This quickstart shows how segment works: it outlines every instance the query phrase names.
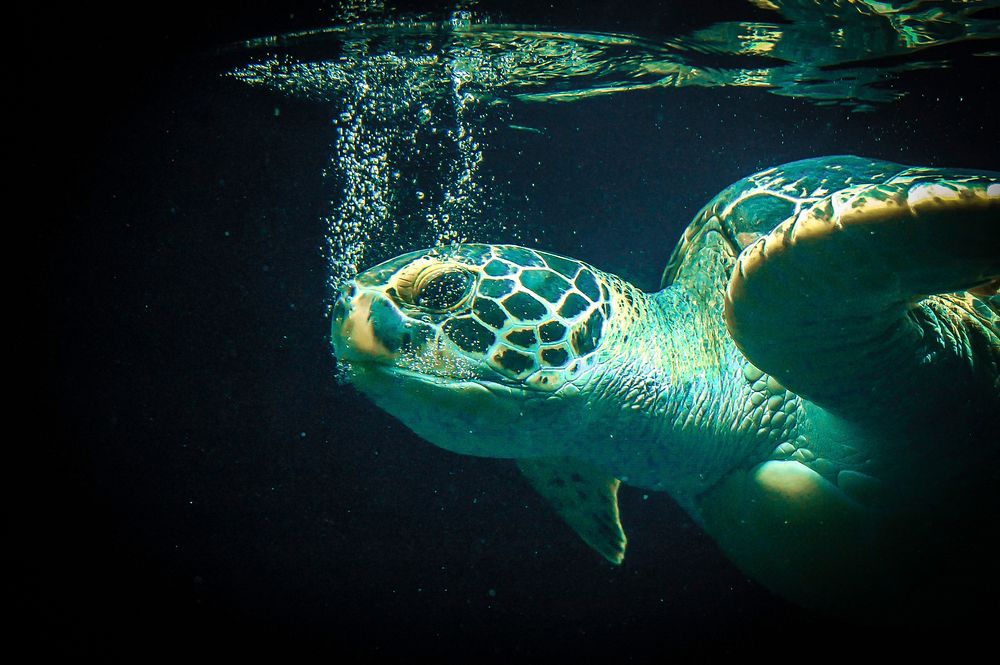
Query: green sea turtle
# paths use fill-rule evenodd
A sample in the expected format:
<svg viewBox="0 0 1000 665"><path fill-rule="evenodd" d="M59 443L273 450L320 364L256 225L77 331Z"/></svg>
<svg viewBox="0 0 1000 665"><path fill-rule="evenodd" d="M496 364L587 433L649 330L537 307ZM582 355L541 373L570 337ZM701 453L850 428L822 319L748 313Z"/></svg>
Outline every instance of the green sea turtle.
<svg viewBox="0 0 1000 665"><path fill-rule="evenodd" d="M807 159L757 173L728 187L698 213L678 244L664 272L661 292L648 293L578 260L510 245L464 244L409 253L367 270L345 286L332 312L332 344L352 384L426 440L457 453L515 459L524 475L586 543L613 563L622 562L626 543L616 503L619 483L668 492L743 570L777 593L802 604L876 620L915 608L923 612L943 598L968 598L985 579L977 565L993 564L988 545L997 524L1000 417L1000 173L913 167L849 156Z"/></svg>

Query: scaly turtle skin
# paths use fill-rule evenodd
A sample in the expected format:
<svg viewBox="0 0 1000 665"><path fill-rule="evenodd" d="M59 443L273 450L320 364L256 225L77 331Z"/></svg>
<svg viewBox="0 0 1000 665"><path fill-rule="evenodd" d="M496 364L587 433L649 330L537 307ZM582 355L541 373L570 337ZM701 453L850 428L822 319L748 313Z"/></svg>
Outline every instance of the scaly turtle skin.
<svg viewBox="0 0 1000 665"><path fill-rule="evenodd" d="M504 245L459 245L405 254L356 276L334 306L332 332L335 354L353 384L426 440L457 453L515 459L525 476L587 543L612 562L621 563L626 548L616 500L619 482L669 493L739 566L771 589L795 601L868 620L893 621L964 606L983 584L975 563L990 564L988 544L996 521L1000 418L1000 327L996 294L1000 279L1000 173L910 167L854 157L827 157L796 162L755 174L725 189L697 215L669 261L660 293L650 294L581 262L539 251Z"/></svg>

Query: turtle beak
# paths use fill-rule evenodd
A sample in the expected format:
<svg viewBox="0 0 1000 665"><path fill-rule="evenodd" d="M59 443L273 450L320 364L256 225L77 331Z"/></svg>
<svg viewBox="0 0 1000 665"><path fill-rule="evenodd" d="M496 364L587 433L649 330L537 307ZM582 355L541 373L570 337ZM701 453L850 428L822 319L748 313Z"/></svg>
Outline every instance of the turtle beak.
<svg viewBox="0 0 1000 665"><path fill-rule="evenodd" d="M386 307L386 297L380 293L360 288L353 280L344 287L332 311L331 340L335 355L340 361L357 362L391 362L396 356L380 337L375 325L378 319L375 312Z"/></svg>

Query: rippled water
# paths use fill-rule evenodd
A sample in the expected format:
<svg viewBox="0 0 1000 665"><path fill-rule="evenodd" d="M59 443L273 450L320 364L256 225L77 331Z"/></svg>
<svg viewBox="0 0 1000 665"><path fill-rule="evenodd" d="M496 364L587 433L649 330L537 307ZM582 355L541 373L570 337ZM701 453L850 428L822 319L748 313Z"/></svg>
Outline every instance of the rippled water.
<svg viewBox="0 0 1000 665"><path fill-rule="evenodd" d="M325 104L338 131L328 171L333 202L327 224L331 291L365 267L413 247L492 239L512 226L517 239L517 215L511 215L507 191L482 177L484 145L499 127L541 133L545 130L517 123L521 105L562 103L660 88L757 88L822 105L841 105L862 113L908 95L906 72L953 66L943 46L966 42L963 58L996 58L989 39L1000 37L1000 19L978 17L1000 6L999 0L977 2L756 0L751 4L772 14L775 21L724 21L671 37L568 30L504 23L469 10L456 11L443 22L389 16L380 6L345 9L340 19L354 18L354 22L308 31L253 39L230 47L246 54L248 62L227 74L246 84Z"/></svg>

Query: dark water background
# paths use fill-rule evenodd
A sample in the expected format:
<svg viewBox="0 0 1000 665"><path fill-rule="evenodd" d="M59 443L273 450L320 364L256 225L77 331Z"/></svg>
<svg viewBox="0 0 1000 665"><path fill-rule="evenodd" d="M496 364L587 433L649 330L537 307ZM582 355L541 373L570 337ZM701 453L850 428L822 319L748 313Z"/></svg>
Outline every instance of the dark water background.
<svg viewBox="0 0 1000 665"><path fill-rule="evenodd" d="M31 197L46 258L44 312L46 327L41 402L27 407L33 433L17 441L10 466L13 516L6 547L14 556L14 637L35 654L74 654L134 662L279 659L298 662L347 657L429 662L710 660L790 652L810 658L871 648L901 657L944 643L959 647L978 641L1000 613L988 607L981 626L905 635L844 624L779 600L734 568L667 496L623 488L620 507L630 542L625 565L615 569L586 548L524 482L510 463L456 456L427 445L347 387L337 386L326 336L326 265L320 249L332 194L321 177L334 136L324 106L254 90L219 75L234 63L213 50L235 40L322 25L331 10L261 2L63 9L22 15L24 106L35 147L23 156L28 181L46 185ZM909 74L906 98L867 114L820 106L755 90L694 88L631 93L521 111L524 125L547 127L547 135L512 132L487 158L514 190L538 184L523 221L540 247L582 258L652 289L678 235L696 210L724 186L764 166L822 154L853 153L914 164L1000 169L996 107L997 59L971 58L958 47L947 52L960 66ZM506 6L521 23L674 35L724 19L754 17L757 10L739 3L604 3Z"/></svg>

